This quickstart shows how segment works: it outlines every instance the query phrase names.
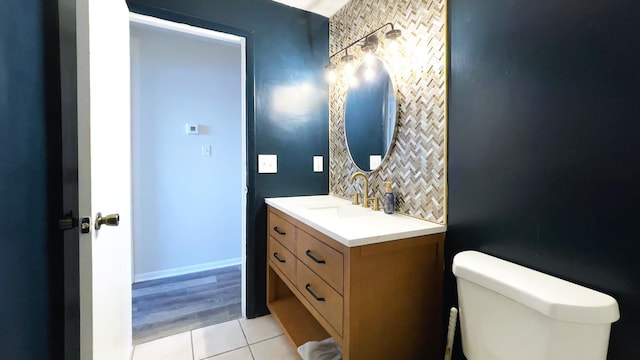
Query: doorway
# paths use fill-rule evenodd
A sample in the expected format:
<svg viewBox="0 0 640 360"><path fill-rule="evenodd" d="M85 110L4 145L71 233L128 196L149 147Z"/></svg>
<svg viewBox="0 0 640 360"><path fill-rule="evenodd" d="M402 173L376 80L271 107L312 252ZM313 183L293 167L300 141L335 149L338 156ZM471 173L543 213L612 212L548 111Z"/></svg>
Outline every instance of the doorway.
<svg viewBox="0 0 640 360"><path fill-rule="evenodd" d="M244 316L246 307L246 168L246 57L245 38L136 14L130 14L131 44L132 217L132 277L134 304L133 344L191 329ZM143 306L155 311L162 296L158 289L174 289L167 300L169 317L152 313L136 328L136 312ZM239 309L231 305L234 288L239 290ZM227 307L228 317L215 309L222 306ZM175 296L184 292L184 306L181 313L181 300ZM222 292L210 292L219 285L225 287ZM222 279L241 283L222 285ZM136 303L136 294L143 294L145 298ZM162 318L155 326L147 321Z"/></svg>

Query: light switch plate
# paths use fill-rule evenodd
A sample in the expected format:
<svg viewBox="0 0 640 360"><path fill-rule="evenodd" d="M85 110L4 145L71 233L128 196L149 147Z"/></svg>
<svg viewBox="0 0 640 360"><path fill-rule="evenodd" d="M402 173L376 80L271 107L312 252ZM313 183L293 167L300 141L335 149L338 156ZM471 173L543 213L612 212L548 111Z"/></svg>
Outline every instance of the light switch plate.
<svg viewBox="0 0 640 360"><path fill-rule="evenodd" d="M211 145L202 145L201 152L202 157L210 157L212 156L212 152Z"/></svg>
<svg viewBox="0 0 640 360"><path fill-rule="evenodd" d="M258 173L277 173L277 155L258 154Z"/></svg>
<svg viewBox="0 0 640 360"><path fill-rule="evenodd" d="M316 172L323 172L323 156L313 156L313 171Z"/></svg>

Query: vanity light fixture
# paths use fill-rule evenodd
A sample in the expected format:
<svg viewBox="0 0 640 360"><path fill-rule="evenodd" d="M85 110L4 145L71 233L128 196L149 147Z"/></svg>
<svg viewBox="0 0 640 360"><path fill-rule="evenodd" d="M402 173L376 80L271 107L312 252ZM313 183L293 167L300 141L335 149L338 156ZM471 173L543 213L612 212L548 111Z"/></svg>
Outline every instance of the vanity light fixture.
<svg viewBox="0 0 640 360"><path fill-rule="evenodd" d="M325 66L325 77L328 82L331 83L335 82L336 78L337 78L336 71L336 67L335 65L330 63L330 64Z"/></svg>
<svg viewBox="0 0 640 360"><path fill-rule="evenodd" d="M385 39L390 41L391 45L398 42L396 41L402 34L401 30L394 28L394 24L390 23L387 23L383 25L356 40L345 47L334 53L329 58L329 64L325 66L326 72L326 77L329 82L334 82L336 78L336 72L337 64L331 62L331 59L343 52L345 55L340 58L340 62L345 64L343 70L346 76L352 76L354 69L353 63L356 58L348 53L349 48L357 44L360 44L360 48L363 53L365 53L365 57L371 57L373 53L377 50L379 43L378 37L374 34L377 32L388 26L391 28L385 34Z"/></svg>
<svg viewBox="0 0 640 360"><path fill-rule="evenodd" d="M396 52L398 47L398 43L397 39L401 36L401 34L400 30L390 30L385 34L385 38L389 40L390 41L389 45L390 49L392 52Z"/></svg>
<svg viewBox="0 0 640 360"><path fill-rule="evenodd" d="M367 36L364 42L361 47L362 51L368 54L372 54L373 53L377 50L378 44L378 39L376 35L371 35Z"/></svg>
<svg viewBox="0 0 640 360"><path fill-rule="evenodd" d="M351 76L349 81L350 87L354 88L358 87L360 83L359 79L355 76Z"/></svg>
<svg viewBox="0 0 640 360"><path fill-rule="evenodd" d="M373 55L377 49L378 45L378 40L376 36L375 35L371 35L366 38L364 43L361 47L362 52L365 54L364 57L364 61L367 65L369 67L372 65L373 61Z"/></svg>
<svg viewBox="0 0 640 360"><path fill-rule="evenodd" d="M375 73L374 69L372 69L369 65L364 72L364 76L365 80L369 81L373 79L375 77Z"/></svg>
<svg viewBox="0 0 640 360"><path fill-rule="evenodd" d="M345 64L343 69L344 73L346 76L350 76L354 74L355 68L353 63L355 59L356 58L352 55L348 54L348 50L345 50L345 55L341 58L341 62Z"/></svg>
<svg viewBox="0 0 640 360"><path fill-rule="evenodd" d="M401 35L401 31L398 29L393 29L393 25L391 30L385 33L385 37L388 39L393 40L397 40Z"/></svg>
<svg viewBox="0 0 640 360"><path fill-rule="evenodd" d="M370 53L366 53L363 60L364 60L368 67L370 67L372 66L374 62L373 63L374 58L372 54Z"/></svg>

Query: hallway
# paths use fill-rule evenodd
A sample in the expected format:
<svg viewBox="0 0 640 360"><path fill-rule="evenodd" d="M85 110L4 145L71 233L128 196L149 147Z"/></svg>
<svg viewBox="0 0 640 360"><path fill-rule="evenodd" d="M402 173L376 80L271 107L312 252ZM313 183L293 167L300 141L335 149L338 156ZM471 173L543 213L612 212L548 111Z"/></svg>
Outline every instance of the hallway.
<svg viewBox="0 0 640 360"><path fill-rule="evenodd" d="M136 345L183 332L225 322L242 317L241 300L241 264L222 268L170 277L135 283L132 287L132 314L133 344Z"/></svg>

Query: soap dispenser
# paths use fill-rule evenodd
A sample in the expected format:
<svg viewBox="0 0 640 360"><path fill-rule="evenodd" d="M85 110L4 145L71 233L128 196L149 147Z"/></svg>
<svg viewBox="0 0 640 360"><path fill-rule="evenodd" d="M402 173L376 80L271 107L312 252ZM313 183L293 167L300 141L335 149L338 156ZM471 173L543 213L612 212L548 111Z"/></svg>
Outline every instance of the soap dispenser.
<svg viewBox="0 0 640 360"><path fill-rule="evenodd" d="M392 190L392 183L388 181L386 183L385 181L386 189L384 199L384 212L387 214L391 214L394 212L395 202L395 198L394 194Z"/></svg>

